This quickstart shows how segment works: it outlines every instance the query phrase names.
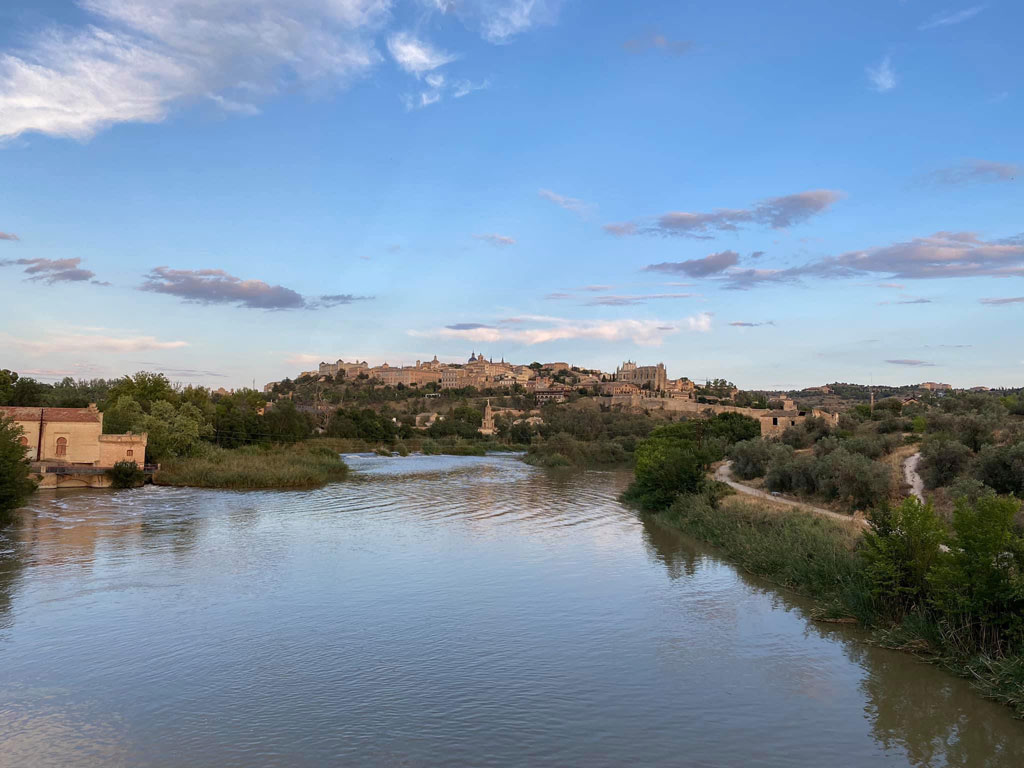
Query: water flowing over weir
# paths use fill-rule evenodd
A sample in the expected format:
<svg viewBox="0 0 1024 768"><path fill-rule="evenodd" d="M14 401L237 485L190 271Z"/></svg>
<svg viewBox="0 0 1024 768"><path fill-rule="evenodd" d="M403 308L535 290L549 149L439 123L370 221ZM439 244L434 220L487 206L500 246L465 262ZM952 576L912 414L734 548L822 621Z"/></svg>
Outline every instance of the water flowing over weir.
<svg viewBox="0 0 1024 768"><path fill-rule="evenodd" d="M516 765L1016 766L1024 763L1024 727L1006 709L978 698L966 683L904 655L862 645L853 630L809 622L804 602L739 573L700 545L638 518L616 501L629 473L536 470L511 457L349 457L353 478L317 491L233 492L149 487L125 492L65 491L39 493L0 538L0 766L493 766Z"/></svg>

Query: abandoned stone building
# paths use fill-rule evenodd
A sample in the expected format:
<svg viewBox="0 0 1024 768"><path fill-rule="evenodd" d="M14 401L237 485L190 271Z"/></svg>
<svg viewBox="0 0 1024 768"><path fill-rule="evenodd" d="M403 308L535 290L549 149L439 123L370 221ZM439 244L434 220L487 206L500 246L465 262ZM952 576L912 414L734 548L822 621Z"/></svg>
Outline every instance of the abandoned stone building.
<svg viewBox="0 0 1024 768"><path fill-rule="evenodd" d="M0 415L12 420L22 431L20 441L28 458L39 475L42 487L71 486L105 487L110 482L103 473L89 471L110 468L119 462L129 461L144 466L147 434L102 434L103 415L93 404L86 408L0 407Z"/></svg>

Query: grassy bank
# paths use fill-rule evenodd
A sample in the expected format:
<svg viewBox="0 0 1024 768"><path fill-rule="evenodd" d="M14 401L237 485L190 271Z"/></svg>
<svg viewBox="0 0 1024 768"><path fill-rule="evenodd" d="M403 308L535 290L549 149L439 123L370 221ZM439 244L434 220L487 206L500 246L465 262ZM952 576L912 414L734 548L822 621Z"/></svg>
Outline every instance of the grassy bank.
<svg viewBox="0 0 1024 768"><path fill-rule="evenodd" d="M403 455L419 452L430 455L482 456L490 452L525 451L528 446L504 443L494 440L470 440L462 438L450 437L436 439L419 436L403 440L387 441L371 441L355 438L319 438L311 443L326 446L339 453L378 453L382 455L393 453Z"/></svg>
<svg viewBox="0 0 1024 768"><path fill-rule="evenodd" d="M349 469L334 449L315 441L269 447L252 446L231 450L213 447L194 457L170 459L162 463L160 469L154 476L154 483L159 485L233 489L289 489L313 488L344 479Z"/></svg>
<svg viewBox="0 0 1024 768"><path fill-rule="evenodd" d="M530 445L523 461L534 466L545 467L593 467L623 465L630 465L633 460L633 453L627 450L621 441L609 440L582 441L574 438L567 434L557 434L541 442Z"/></svg>
<svg viewBox="0 0 1024 768"><path fill-rule="evenodd" d="M982 527L991 532L996 527L987 521L972 526L961 520L958 538L936 526L932 510L910 501L898 510L881 512L870 530L745 497L725 496L719 486L709 486L700 492L680 495L668 508L652 513L656 520L721 549L727 558L743 569L816 600L818 620L855 620L873 631L874 641L886 647L908 651L971 681L983 695L1013 707L1018 716L1024 717L1024 648L1021 643L1019 605L1024 596L1019 566L999 564L999 558L982 558L982 564L971 563L972 532ZM1020 558L1013 538L995 544L999 553ZM988 513L982 509L973 513L978 519ZM981 574L988 562L992 570ZM947 552L939 546L948 541Z"/></svg>

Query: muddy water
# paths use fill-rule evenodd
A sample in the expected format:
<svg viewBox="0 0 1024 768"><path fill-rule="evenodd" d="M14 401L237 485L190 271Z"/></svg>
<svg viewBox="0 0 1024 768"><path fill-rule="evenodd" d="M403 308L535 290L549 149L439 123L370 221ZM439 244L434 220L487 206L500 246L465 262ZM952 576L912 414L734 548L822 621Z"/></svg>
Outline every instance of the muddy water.
<svg viewBox="0 0 1024 768"><path fill-rule="evenodd" d="M136 492L41 492L0 539L0 765L5 766L714 766L1018 766L1024 764L1024 726L957 680L903 655L865 647L848 631L811 624L800 603L742 575L695 543L641 521L614 501L628 477L615 473L547 473L506 457L352 457L353 480L313 492L239 493L150 487Z"/></svg>

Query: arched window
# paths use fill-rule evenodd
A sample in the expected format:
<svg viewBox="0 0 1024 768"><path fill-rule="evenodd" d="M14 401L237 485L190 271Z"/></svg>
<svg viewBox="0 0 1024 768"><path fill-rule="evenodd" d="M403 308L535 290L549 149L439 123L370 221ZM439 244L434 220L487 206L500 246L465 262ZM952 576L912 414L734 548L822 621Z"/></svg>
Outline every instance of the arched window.
<svg viewBox="0 0 1024 768"><path fill-rule="evenodd" d="M23 436L22 436L20 437L19 438L19 443L23 448L27 448L28 446L28 441L27 437Z"/></svg>
<svg viewBox="0 0 1024 768"><path fill-rule="evenodd" d="M59 458L67 455L67 439L63 437L59 437L56 442L56 454Z"/></svg>

